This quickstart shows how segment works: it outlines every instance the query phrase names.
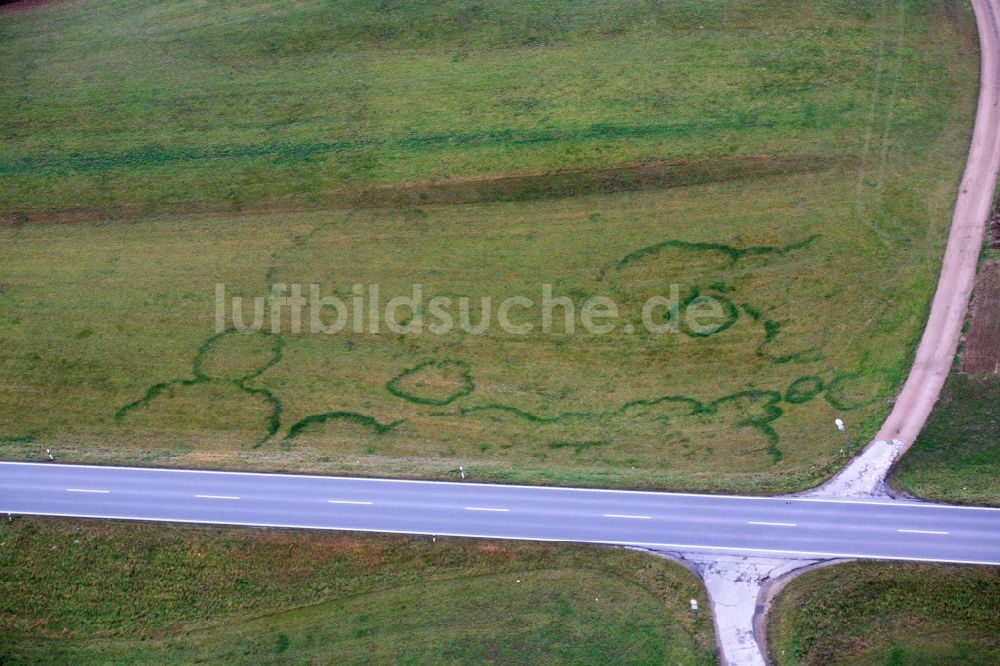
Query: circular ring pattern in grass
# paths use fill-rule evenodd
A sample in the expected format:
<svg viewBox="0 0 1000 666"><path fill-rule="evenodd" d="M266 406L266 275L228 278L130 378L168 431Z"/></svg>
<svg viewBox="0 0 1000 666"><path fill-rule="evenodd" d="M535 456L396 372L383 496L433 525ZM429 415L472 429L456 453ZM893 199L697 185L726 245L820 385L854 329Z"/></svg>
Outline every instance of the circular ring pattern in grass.
<svg viewBox="0 0 1000 666"><path fill-rule="evenodd" d="M793 404L801 404L807 402L823 391L824 383L820 377L814 376L804 376L791 383L785 393L784 401Z"/></svg>
<svg viewBox="0 0 1000 666"><path fill-rule="evenodd" d="M245 381L255 378L280 361L283 355L284 340L281 336L269 331L259 331L251 333L242 333L231 328L210 337L198 349L193 362L193 372L197 378L214 380Z"/></svg>
<svg viewBox="0 0 1000 666"><path fill-rule="evenodd" d="M386 388L391 394L415 404L443 406L472 393L475 387L469 365L463 360L446 359L426 361L403 371L386 384Z"/></svg>
<svg viewBox="0 0 1000 666"><path fill-rule="evenodd" d="M862 373L847 373L836 376L829 384L824 397L830 405L837 409L848 411L860 408L872 404L878 399L874 398L854 400L844 394L849 393L849 387L845 386L846 383L862 377Z"/></svg>
<svg viewBox="0 0 1000 666"><path fill-rule="evenodd" d="M696 289L690 296L680 303L680 308L685 311L680 327L684 334L693 338L701 338L708 337L722 332L734 325L739 317L739 310L727 297L717 294L703 295ZM715 304L721 308L723 319L720 323L706 326L704 330L694 330L688 316L690 307L696 307L701 304Z"/></svg>

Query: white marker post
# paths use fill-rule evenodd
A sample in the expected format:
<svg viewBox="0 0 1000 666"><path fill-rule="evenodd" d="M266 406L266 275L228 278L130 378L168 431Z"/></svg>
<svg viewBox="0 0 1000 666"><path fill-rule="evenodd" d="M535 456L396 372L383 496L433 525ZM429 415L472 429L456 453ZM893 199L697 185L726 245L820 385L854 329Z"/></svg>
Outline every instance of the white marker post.
<svg viewBox="0 0 1000 666"><path fill-rule="evenodd" d="M463 466L460 466L460 472L462 480L464 480L465 479L464 468Z"/></svg>
<svg viewBox="0 0 1000 666"><path fill-rule="evenodd" d="M850 448L850 441L846 429L845 425L842 419L836 417L835 424L837 429L842 435L844 439L845 444L845 448L840 451L845 452L845 449Z"/></svg>

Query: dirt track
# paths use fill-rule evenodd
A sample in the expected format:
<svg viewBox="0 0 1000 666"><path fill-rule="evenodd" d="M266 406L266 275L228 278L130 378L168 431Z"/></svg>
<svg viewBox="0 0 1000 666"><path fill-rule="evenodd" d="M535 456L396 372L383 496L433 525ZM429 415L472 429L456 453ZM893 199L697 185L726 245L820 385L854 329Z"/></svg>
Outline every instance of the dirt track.
<svg viewBox="0 0 1000 666"><path fill-rule="evenodd" d="M855 497L889 497L886 479L893 465L913 443L929 417L950 371L957 349L977 271L977 266L991 209L1000 160L1000 0L971 0L976 14L981 56L980 88L975 123L967 163L959 189L947 246L928 321L917 349L913 366L891 412L872 442L832 478L817 488L801 493L806 496Z"/></svg>
<svg viewBox="0 0 1000 666"><path fill-rule="evenodd" d="M927 420L950 370L957 347L976 273L986 222L989 217L1000 159L1000 25L1000 0L971 0L976 12L980 38L981 62L980 88L975 125L967 164L961 183L946 251L928 322L918 347L913 366L889 416L876 436L877 441L900 442L898 455L902 454L913 442Z"/></svg>
<svg viewBox="0 0 1000 666"><path fill-rule="evenodd" d="M949 237L928 321L916 352L914 363L888 417L872 442L832 478L817 488L801 493L806 496L851 497L887 497L886 479L893 465L913 443L925 424L937 400L952 366L976 276L978 262L991 209L1000 159L1000 0L971 0L977 17L981 56L980 89L975 123L966 168L960 185Z"/></svg>

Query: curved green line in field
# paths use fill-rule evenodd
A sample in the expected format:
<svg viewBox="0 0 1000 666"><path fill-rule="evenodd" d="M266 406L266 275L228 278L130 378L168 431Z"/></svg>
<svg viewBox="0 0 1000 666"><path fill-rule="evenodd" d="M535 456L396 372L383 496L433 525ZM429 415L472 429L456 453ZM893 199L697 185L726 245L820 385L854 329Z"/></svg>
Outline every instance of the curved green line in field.
<svg viewBox="0 0 1000 666"><path fill-rule="evenodd" d="M270 357L250 372L233 378L237 382L247 381L258 376L279 362L283 358L284 348L284 340L281 336L269 331L259 331L251 333L244 333L230 328L212 336L199 346L192 364L193 373L198 378L211 380L215 379L204 372L203 365L206 354L210 352L214 346L229 335L258 335L267 337L275 343Z"/></svg>
<svg viewBox="0 0 1000 666"><path fill-rule="evenodd" d="M442 406L450 404L456 400L472 393L475 387L470 367L467 362L457 359L428 360L404 370L398 375L389 380L385 387L388 392L395 396L416 404ZM407 378L419 374L428 369L440 371L445 371L450 368L458 369L462 386L451 393L441 398L436 398L417 395L411 390L401 387L401 383Z"/></svg>
<svg viewBox="0 0 1000 666"><path fill-rule="evenodd" d="M282 447L288 449L293 441L307 429L313 426L320 426L331 421L345 421L369 428L379 435L384 434L391 431L404 422L403 418L387 423L382 423L370 416L355 412L347 411L334 411L321 414L311 415L304 418L292 425L282 442Z"/></svg>
<svg viewBox="0 0 1000 666"><path fill-rule="evenodd" d="M204 377L198 377L193 379L176 379L155 384L149 387L142 397L119 408L114 415L115 421L121 423L126 415L131 411L147 405L151 401L167 389L173 386L189 386L206 382L211 381Z"/></svg>
<svg viewBox="0 0 1000 666"><path fill-rule="evenodd" d="M149 387L142 397L119 408L114 415L115 422L120 424L130 412L146 406L165 391L174 386L185 387L202 384L214 383L231 385L247 395L262 398L270 407L266 434L255 441L251 446L256 449L277 434L281 424L282 403L269 389L249 386L246 383L257 377L283 359L284 339L279 335L265 331L253 333L253 335L263 335L273 340L275 344L269 357L249 372L232 378L218 378L210 376L204 371L203 364L205 356L225 336L238 334L247 335L230 328L210 337L198 347L192 363L193 378L180 378L158 383Z"/></svg>
<svg viewBox="0 0 1000 666"><path fill-rule="evenodd" d="M628 410L640 407L650 407L665 403L676 403L687 404L691 406L690 416L701 413L705 408L701 402L693 398L682 396L669 395L651 399L637 399L626 402L617 412L624 415Z"/></svg>
<svg viewBox="0 0 1000 666"><path fill-rule="evenodd" d="M784 400L791 404L802 404L809 401L822 392L825 386L823 380L817 376L805 376L797 379L789 386L785 393Z"/></svg>
<svg viewBox="0 0 1000 666"><path fill-rule="evenodd" d="M268 389L248 387L242 382L238 382L237 385L242 391L251 395L262 397L271 406L271 412L268 417L268 425L267 434L258 440L252 447L257 448L267 442L271 437L275 436L280 428L281 423L282 405L279 399L275 396Z"/></svg>
<svg viewBox="0 0 1000 666"><path fill-rule="evenodd" d="M865 400L851 401L844 398L838 394L844 388L843 384L848 381L862 377L862 373L858 372L852 373L844 373L836 376L829 383L824 397L830 405L837 409L849 411L861 408L874 403L878 398L872 398Z"/></svg>
<svg viewBox="0 0 1000 666"><path fill-rule="evenodd" d="M455 415L464 416L472 414L494 411L503 412L533 423L546 424L552 424L571 419L597 419L607 417L615 412L584 412L572 411L562 412L554 416L543 416L509 405L498 403L488 403L484 404L460 408L457 413L447 414L437 414L443 416L451 416Z"/></svg>
<svg viewBox="0 0 1000 666"><path fill-rule="evenodd" d="M816 347L811 347L787 354L774 356L768 352L767 348L777 337L782 327L780 323L772 320L765 320L763 324L765 335L764 339L757 348L756 352L757 356L769 359L772 363L779 364L794 362L810 363L823 360L826 356Z"/></svg>
<svg viewBox="0 0 1000 666"><path fill-rule="evenodd" d="M723 310L725 318L722 323L706 331L697 331L692 329L686 316L680 326L680 330L689 337L696 338L705 338L722 332L734 325L739 317L739 309L727 298L720 295L701 295L700 289L696 287L689 296L680 303L680 308L685 309L695 305L699 302L709 303L713 302L720 303Z"/></svg>
<svg viewBox="0 0 1000 666"><path fill-rule="evenodd" d="M643 259L657 254L666 249L679 249L700 252L717 252L727 256L731 264L749 256L771 255L783 256L793 251L806 248L821 235L816 234L802 240L783 246L753 246L741 248L726 244L710 242L694 242L672 239L641 248L630 253L619 259L615 265L616 269L622 269Z"/></svg>
<svg viewBox="0 0 1000 666"><path fill-rule="evenodd" d="M761 417L745 417L737 422L738 426L756 428L767 437L769 443L766 449L776 464L784 456L777 446L781 438L770 424L782 416L784 412L778 405L782 398L781 392L770 390L750 389L741 391L725 396L707 404L705 408L705 413L716 413L720 405L747 397L753 401L761 399L767 400L763 407L765 414Z"/></svg>

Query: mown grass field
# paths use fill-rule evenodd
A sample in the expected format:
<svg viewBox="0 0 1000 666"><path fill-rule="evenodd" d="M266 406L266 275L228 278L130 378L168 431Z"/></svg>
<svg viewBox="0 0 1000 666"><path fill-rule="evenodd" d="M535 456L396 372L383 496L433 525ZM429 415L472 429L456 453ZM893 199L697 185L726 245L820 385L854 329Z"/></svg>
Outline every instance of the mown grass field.
<svg viewBox="0 0 1000 666"><path fill-rule="evenodd" d="M856 447L874 432L903 376L925 319L971 127L977 70L974 24L965 6L928 0L885 3L538 3L364 5L303 3L267 10L230 4L65 2L0 17L0 63L10 75L0 91L0 209L8 222L0 232L0 456L35 459L51 446L62 460L243 467L452 478L460 465L476 480L774 492L816 484L848 456L831 420L846 418ZM263 296L276 283L313 283L346 298L353 283L378 283L386 299L422 283L426 297L540 296L541 284L552 284L555 296L611 296L634 327L643 301L676 282L684 295L708 294L727 306L727 328L711 336L648 333L487 335L295 334L214 337L215 284L234 296Z"/></svg>
<svg viewBox="0 0 1000 666"><path fill-rule="evenodd" d="M770 656L778 666L804 665L909 666L938 664L989 665L1000 662L1000 636L997 632L997 619L1000 615L1000 572L994 567L969 567L903 563L854 562L819 569L792 580L773 603L768 640Z"/></svg>
<svg viewBox="0 0 1000 666"><path fill-rule="evenodd" d="M968 375L955 372L949 378L930 420L918 439L897 466L891 479L895 487L923 498L959 503L1000 506L1000 377L992 375Z"/></svg>
<svg viewBox="0 0 1000 666"><path fill-rule="evenodd" d="M709 614L691 614L688 599L695 598L707 609L705 594L695 576L679 566L637 552L545 544L395 537L153 526L136 524L55 521L23 518L0 527L0 659L4 664L209 663L638 663L713 664L715 647Z"/></svg>
<svg viewBox="0 0 1000 666"><path fill-rule="evenodd" d="M871 132L877 164L885 124L894 141L927 147L952 109L955 95L973 92L963 81L945 81L952 65L975 68L971 53L960 59L955 29L971 39L969 12L950 3L909 0L880 9L870 3L725 1L619 2L416 2L310 1L281 6L222 3L73 0L4 15L0 23L0 58L6 77L0 93L0 212L44 218L44 209L82 207L113 214L116 206L175 204L210 208L341 201L360 186L480 175L637 163L645 160L745 154L856 152ZM874 82L884 74L875 121L870 116Z"/></svg>

